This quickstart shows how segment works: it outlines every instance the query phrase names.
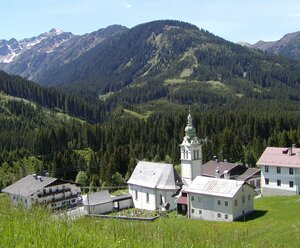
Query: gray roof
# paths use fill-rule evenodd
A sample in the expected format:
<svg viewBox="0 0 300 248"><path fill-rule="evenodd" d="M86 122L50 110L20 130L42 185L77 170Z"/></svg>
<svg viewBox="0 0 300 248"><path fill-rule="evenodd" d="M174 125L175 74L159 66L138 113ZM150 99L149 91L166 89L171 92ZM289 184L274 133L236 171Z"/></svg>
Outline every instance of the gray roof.
<svg viewBox="0 0 300 248"><path fill-rule="evenodd" d="M9 186L3 189L2 188L2 192L21 196L26 197L28 197L32 195L38 191L44 188L50 184L57 180L57 178L46 177L42 177L42 180L38 179L37 179L32 175L27 175L27 176L21 179Z"/></svg>
<svg viewBox="0 0 300 248"><path fill-rule="evenodd" d="M130 194L123 194L125 195L113 196L112 199L114 201L120 201L130 199L132 198L132 195Z"/></svg>
<svg viewBox="0 0 300 248"><path fill-rule="evenodd" d="M244 184L249 185L244 182L235 180L227 179L213 178L201 176L197 176L188 187L184 190L185 192L194 193L217 196L226 197L232 198Z"/></svg>
<svg viewBox="0 0 300 248"><path fill-rule="evenodd" d="M224 171L228 170L229 171L238 165L235 164L226 162L219 162L212 160L204 164L203 163L202 170L202 175L213 177L215 177L215 171L218 170L219 170L219 172L220 176L224 174Z"/></svg>
<svg viewBox="0 0 300 248"><path fill-rule="evenodd" d="M112 199L108 191L106 190L97 192L91 193L89 193L83 203L83 205L90 205L90 206L94 205L98 205L110 202L112 202Z"/></svg>
<svg viewBox="0 0 300 248"><path fill-rule="evenodd" d="M254 168L248 168L245 172L237 177L237 180L241 180L245 181L252 178L256 178L261 176L260 173L260 169Z"/></svg>
<svg viewBox="0 0 300 248"><path fill-rule="evenodd" d="M145 161L139 161L134 170L130 178L127 183L129 184L141 186L150 188L167 189L179 189L178 183L181 183L181 180L174 168L172 164L161 163L157 163Z"/></svg>

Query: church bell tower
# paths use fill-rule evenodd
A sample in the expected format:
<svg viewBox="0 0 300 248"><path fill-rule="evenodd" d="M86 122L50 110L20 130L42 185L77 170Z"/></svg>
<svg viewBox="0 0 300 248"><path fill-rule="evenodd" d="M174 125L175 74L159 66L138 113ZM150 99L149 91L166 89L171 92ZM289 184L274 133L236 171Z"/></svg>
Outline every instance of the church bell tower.
<svg viewBox="0 0 300 248"><path fill-rule="evenodd" d="M183 139L183 141L180 145L181 159L181 168L182 180L185 185L189 185L193 180L196 177L201 175L202 173L202 147L200 139L196 136L196 131L194 127L192 122L192 118L190 112L189 113L187 120L187 125L185 128L185 135Z"/></svg>

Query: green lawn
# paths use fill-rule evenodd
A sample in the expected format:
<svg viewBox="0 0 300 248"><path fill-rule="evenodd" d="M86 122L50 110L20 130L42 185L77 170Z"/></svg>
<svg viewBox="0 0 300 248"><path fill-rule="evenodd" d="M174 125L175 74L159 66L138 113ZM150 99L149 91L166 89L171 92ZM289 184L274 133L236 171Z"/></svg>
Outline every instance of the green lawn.
<svg viewBox="0 0 300 248"><path fill-rule="evenodd" d="M299 247L300 241L300 197L267 197L255 200L256 213L245 222L235 222L231 223L191 220L171 214L169 218L160 218L153 222L130 221L110 219L88 218L82 218L73 221L61 218L53 218L50 213L46 212L42 209L36 209L27 211L10 207L5 196L0 196L0 247L124 247L219 247Z"/></svg>

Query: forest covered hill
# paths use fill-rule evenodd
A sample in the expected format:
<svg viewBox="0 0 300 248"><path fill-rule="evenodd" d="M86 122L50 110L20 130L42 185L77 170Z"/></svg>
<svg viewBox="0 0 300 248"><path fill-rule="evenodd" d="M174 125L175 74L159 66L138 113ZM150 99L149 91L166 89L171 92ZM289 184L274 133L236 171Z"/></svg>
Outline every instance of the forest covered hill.
<svg viewBox="0 0 300 248"><path fill-rule="evenodd" d="M87 178L86 186L116 185L124 183L132 171L138 160L166 161L175 164L179 163L179 146L184 135L187 113L190 108L199 139L207 137L207 142L203 146L204 163L216 155L222 160L255 166L258 158L266 146L289 146L293 144L300 145L299 110L300 89L299 85L300 75L299 65L293 61L234 44L190 24L176 21L157 21L139 25L108 38L78 58L45 76L54 88L43 87L20 77L0 72L0 188L31 172L41 173L46 170L53 176L73 180L80 171L85 171Z"/></svg>

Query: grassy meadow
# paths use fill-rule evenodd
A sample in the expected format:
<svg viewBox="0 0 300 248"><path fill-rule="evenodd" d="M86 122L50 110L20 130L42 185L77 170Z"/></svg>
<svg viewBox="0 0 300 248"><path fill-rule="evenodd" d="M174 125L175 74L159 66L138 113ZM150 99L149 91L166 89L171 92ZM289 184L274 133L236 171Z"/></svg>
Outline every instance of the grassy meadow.
<svg viewBox="0 0 300 248"><path fill-rule="evenodd" d="M56 218L42 208L37 208L29 211L19 208L10 207L6 196L0 195L0 247L107 247L194 247L299 247L300 241L300 197L266 197L255 200L255 206L256 212L245 221L229 223L189 220L172 212L168 218L160 218L153 222L130 221L84 217L74 220L69 220L65 218Z"/></svg>

